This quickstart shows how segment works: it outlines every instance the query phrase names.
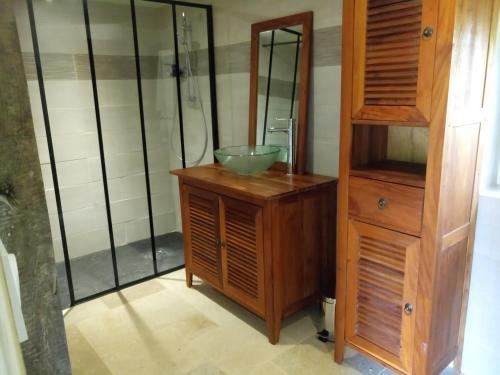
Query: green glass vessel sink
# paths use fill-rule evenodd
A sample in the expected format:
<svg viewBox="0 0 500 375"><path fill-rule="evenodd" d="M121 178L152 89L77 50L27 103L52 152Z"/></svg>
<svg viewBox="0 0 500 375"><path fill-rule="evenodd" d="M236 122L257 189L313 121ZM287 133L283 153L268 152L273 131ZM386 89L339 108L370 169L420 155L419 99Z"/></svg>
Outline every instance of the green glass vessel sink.
<svg viewBox="0 0 500 375"><path fill-rule="evenodd" d="M213 152L217 159L223 166L240 175L254 175L263 172L276 162L280 154L280 147L262 145L252 146L246 145L244 146L232 146L219 149Z"/></svg>
<svg viewBox="0 0 500 375"><path fill-rule="evenodd" d="M271 144L273 145L268 145L271 146L276 147L280 149L280 152L278 156L276 161L278 162L282 162L287 163L288 159L288 146L286 145Z"/></svg>

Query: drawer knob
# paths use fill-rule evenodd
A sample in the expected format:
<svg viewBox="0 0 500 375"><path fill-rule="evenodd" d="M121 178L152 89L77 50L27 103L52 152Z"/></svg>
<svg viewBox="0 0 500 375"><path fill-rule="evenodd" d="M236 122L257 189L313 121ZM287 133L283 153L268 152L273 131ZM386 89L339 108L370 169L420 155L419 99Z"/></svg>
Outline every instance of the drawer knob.
<svg viewBox="0 0 500 375"><path fill-rule="evenodd" d="M382 209L386 208L387 204L387 200L383 197L378 200L378 208L380 209Z"/></svg>
<svg viewBox="0 0 500 375"><path fill-rule="evenodd" d="M434 32L433 28L429 26L424 29L422 34L424 39L430 39L432 36Z"/></svg>
<svg viewBox="0 0 500 375"><path fill-rule="evenodd" d="M413 305L409 303L406 303L404 307L404 310L405 314L410 315L412 314L413 310Z"/></svg>

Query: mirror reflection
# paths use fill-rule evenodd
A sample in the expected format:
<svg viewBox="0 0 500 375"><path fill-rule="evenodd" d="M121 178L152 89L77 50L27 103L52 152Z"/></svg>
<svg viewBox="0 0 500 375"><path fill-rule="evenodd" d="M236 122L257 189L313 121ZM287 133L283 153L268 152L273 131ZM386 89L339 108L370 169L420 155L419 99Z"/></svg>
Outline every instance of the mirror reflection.
<svg viewBox="0 0 500 375"><path fill-rule="evenodd" d="M259 34L259 54L257 116L257 145L271 145L278 146L281 150L279 161L287 162L293 168L296 146L296 122L299 106L298 100L302 38L302 24L292 27L282 28L265 31Z"/></svg>

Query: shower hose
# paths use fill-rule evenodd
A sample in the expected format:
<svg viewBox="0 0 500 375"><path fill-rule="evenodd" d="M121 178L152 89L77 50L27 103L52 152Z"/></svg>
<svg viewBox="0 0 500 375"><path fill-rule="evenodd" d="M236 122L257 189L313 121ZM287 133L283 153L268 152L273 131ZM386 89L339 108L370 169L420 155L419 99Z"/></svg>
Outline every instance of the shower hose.
<svg viewBox="0 0 500 375"><path fill-rule="evenodd" d="M196 166L200 164L206 153L208 144L208 130L205 112L201 95L201 92L198 79L193 74L191 64L191 59L189 47L188 47L186 38L184 38L183 43L185 55L185 62L187 79L188 97L189 101L197 101L199 104L203 121L202 125L203 127L204 139L203 146L199 155L194 160L188 160L186 155L184 160L182 156L175 150L173 138L176 122L178 115L178 106L174 105L175 109L174 116L170 130L170 136L169 134L171 148L174 152L178 160L184 161L186 166ZM193 88L195 92L194 98L191 94L192 87ZM176 73L180 75L180 70ZM191 83L194 83L193 87Z"/></svg>

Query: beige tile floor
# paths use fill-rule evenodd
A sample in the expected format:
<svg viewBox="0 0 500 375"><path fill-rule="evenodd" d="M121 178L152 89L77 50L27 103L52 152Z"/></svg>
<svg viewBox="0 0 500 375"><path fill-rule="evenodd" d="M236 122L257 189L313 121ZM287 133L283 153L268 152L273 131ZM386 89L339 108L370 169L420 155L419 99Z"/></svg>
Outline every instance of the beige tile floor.
<svg viewBox="0 0 500 375"><path fill-rule="evenodd" d="M135 374L162 374L231 375L260 374L265 375L350 374L389 374L389 371L354 352L349 352L342 366L337 365L332 359L332 344L325 344L315 339L315 333L321 328L321 315L317 307L312 307L298 313L286 320L283 325L279 344L273 346L267 342L265 322L196 279L192 289L186 288L184 269L176 272L68 309L64 313L71 361L74 374Z"/></svg>

